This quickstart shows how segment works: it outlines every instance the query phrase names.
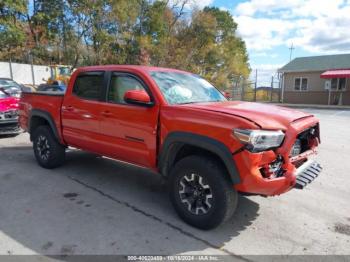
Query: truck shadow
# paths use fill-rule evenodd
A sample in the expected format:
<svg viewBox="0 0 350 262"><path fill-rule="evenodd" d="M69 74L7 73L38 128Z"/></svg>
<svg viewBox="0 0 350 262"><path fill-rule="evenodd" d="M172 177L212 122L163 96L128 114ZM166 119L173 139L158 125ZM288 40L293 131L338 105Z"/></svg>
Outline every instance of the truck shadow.
<svg viewBox="0 0 350 262"><path fill-rule="evenodd" d="M259 205L248 197L240 196L238 207L235 214L231 220L215 229L208 231L202 231L189 226L178 218L168 199L166 184L160 176L145 169L119 162L76 150L70 150L67 154L67 160L63 167L52 170L46 170L39 167L35 162L30 146L21 148L21 154L14 158L6 157L17 153L19 148L0 148L5 158L0 160L0 166L11 166L11 161L16 161L16 168L5 168L0 171L0 194L7 204L0 208L0 231L29 249L44 255L103 254L174 254L201 251L209 248L232 255L232 251L225 247L225 244L239 236L241 232L248 228L258 216ZM140 220L154 228L144 228L147 233L145 242L139 243L141 237L134 237L138 234ZM116 240L116 244L110 240L112 235L121 237L124 233L131 238L125 240L129 245L125 246ZM68 218L59 221L59 226L54 225L54 218L42 216L43 213ZM126 234L126 225L114 218L123 216L121 209L125 214L128 224L139 226L128 226ZM10 189L25 190L25 195L17 195ZM73 184L66 187L56 188L55 183L61 184L64 177L63 184ZM153 242L155 246L159 245L158 249L154 247L148 248L148 242ZM32 203L28 200L35 198L38 202L31 208ZM109 237L100 236L105 230L108 230ZM72 203L76 204L77 208L67 209ZM164 241L168 242L168 248L164 248ZM73 192L73 188L79 188L78 192ZM28 217L27 211L30 215L28 222L24 217ZM81 243L80 238L89 239ZM96 241L102 249L96 248ZM44 189L44 184L52 190ZM1 248L0 253L8 252ZM64 243L70 238L70 244ZM74 220L67 219L73 215ZM27 206L22 206L25 201Z"/></svg>
<svg viewBox="0 0 350 262"><path fill-rule="evenodd" d="M4 135L0 134L0 139L4 139L11 138L16 136L18 135Z"/></svg>

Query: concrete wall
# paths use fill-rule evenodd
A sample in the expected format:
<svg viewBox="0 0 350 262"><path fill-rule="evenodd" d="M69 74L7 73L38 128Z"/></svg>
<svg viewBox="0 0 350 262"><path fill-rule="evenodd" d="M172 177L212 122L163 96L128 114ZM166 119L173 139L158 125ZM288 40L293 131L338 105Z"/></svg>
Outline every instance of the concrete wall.
<svg viewBox="0 0 350 262"><path fill-rule="evenodd" d="M32 85L33 83L36 85L40 85L38 84L44 83L43 78L47 80L50 76L50 69L48 66L34 65L33 64L34 81L33 79L32 68L30 64L12 63L11 62L13 76L13 80L21 84L28 84ZM10 66L9 62L0 62L0 77L9 78L11 78L10 67Z"/></svg>
<svg viewBox="0 0 350 262"><path fill-rule="evenodd" d="M327 105L329 97L329 91L325 89L325 83L328 79L321 79L320 76L323 71L313 72L289 73L284 73L284 97L283 101L286 103L305 104L323 104ZM348 78L347 81L346 91L331 91L330 104L337 104L340 99L340 96L342 96L342 105L350 105L350 78ZM308 91L298 91L294 90L295 79L300 77L307 78L308 80Z"/></svg>

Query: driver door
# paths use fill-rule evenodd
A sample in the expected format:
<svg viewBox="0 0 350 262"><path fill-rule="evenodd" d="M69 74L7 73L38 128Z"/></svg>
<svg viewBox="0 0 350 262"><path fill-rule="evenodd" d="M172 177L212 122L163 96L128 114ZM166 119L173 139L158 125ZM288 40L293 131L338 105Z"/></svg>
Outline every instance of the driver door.
<svg viewBox="0 0 350 262"><path fill-rule="evenodd" d="M143 105L127 104L124 99L124 94L130 90L144 90L152 97L148 88L142 80L133 74L118 72L112 72L110 76L109 86L107 90L106 100L102 105L101 109L100 132L102 139L104 154L108 156L143 166L150 167L155 166L156 156L156 143L158 116L159 106L155 104L151 107Z"/></svg>

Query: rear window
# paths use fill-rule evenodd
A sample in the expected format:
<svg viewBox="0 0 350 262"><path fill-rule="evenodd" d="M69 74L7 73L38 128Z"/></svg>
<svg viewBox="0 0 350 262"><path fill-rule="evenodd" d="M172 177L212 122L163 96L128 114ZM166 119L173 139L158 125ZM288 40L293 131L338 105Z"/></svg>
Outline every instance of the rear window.
<svg viewBox="0 0 350 262"><path fill-rule="evenodd" d="M90 74L91 73L87 74L79 75L76 80L73 90L73 94L84 99L93 100L99 100L103 89L103 85L104 77L103 73L94 73Z"/></svg>

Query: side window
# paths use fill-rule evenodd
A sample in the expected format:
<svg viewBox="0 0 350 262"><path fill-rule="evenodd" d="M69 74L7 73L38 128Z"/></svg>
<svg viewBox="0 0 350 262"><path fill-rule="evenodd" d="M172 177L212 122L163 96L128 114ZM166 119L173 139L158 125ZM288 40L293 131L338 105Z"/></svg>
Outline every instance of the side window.
<svg viewBox="0 0 350 262"><path fill-rule="evenodd" d="M296 91L307 91L308 89L308 80L307 78L297 77L299 78L295 78L294 89Z"/></svg>
<svg viewBox="0 0 350 262"><path fill-rule="evenodd" d="M331 89L336 90L345 90L346 88L346 78L334 78L332 79L331 80Z"/></svg>
<svg viewBox="0 0 350 262"><path fill-rule="evenodd" d="M76 81L73 90L73 94L84 99L93 100L99 100L101 96L101 93L103 89L104 76L103 73L95 73L97 74L93 74L79 75L76 79Z"/></svg>
<svg viewBox="0 0 350 262"><path fill-rule="evenodd" d="M300 80L302 79L298 78L295 78L295 84L294 89L298 91L300 90L300 86L301 82Z"/></svg>
<svg viewBox="0 0 350 262"><path fill-rule="evenodd" d="M336 90L337 88L338 83L338 79L336 78L332 78L331 81L331 89Z"/></svg>
<svg viewBox="0 0 350 262"><path fill-rule="evenodd" d="M306 78L302 78L301 89L303 91L307 91L308 87L308 79Z"/></svg>
<svg viewBox="0 0 350 262"><path fill-rule="evenodd" d="M339 81L338 90L345 90L346 88L346 78L339 78Z"/></svg>
<svg viewBox="0 0 350 262"><path fill-rule="evenodd" d="M132 90L144 90L143 86L142 85L139 81L134 78L130 76L122 76L112 75L111 79L110 86L108 93L108 102L110 102L122 104L127 104L124 100L124 96L127 91Z"/></svg>

